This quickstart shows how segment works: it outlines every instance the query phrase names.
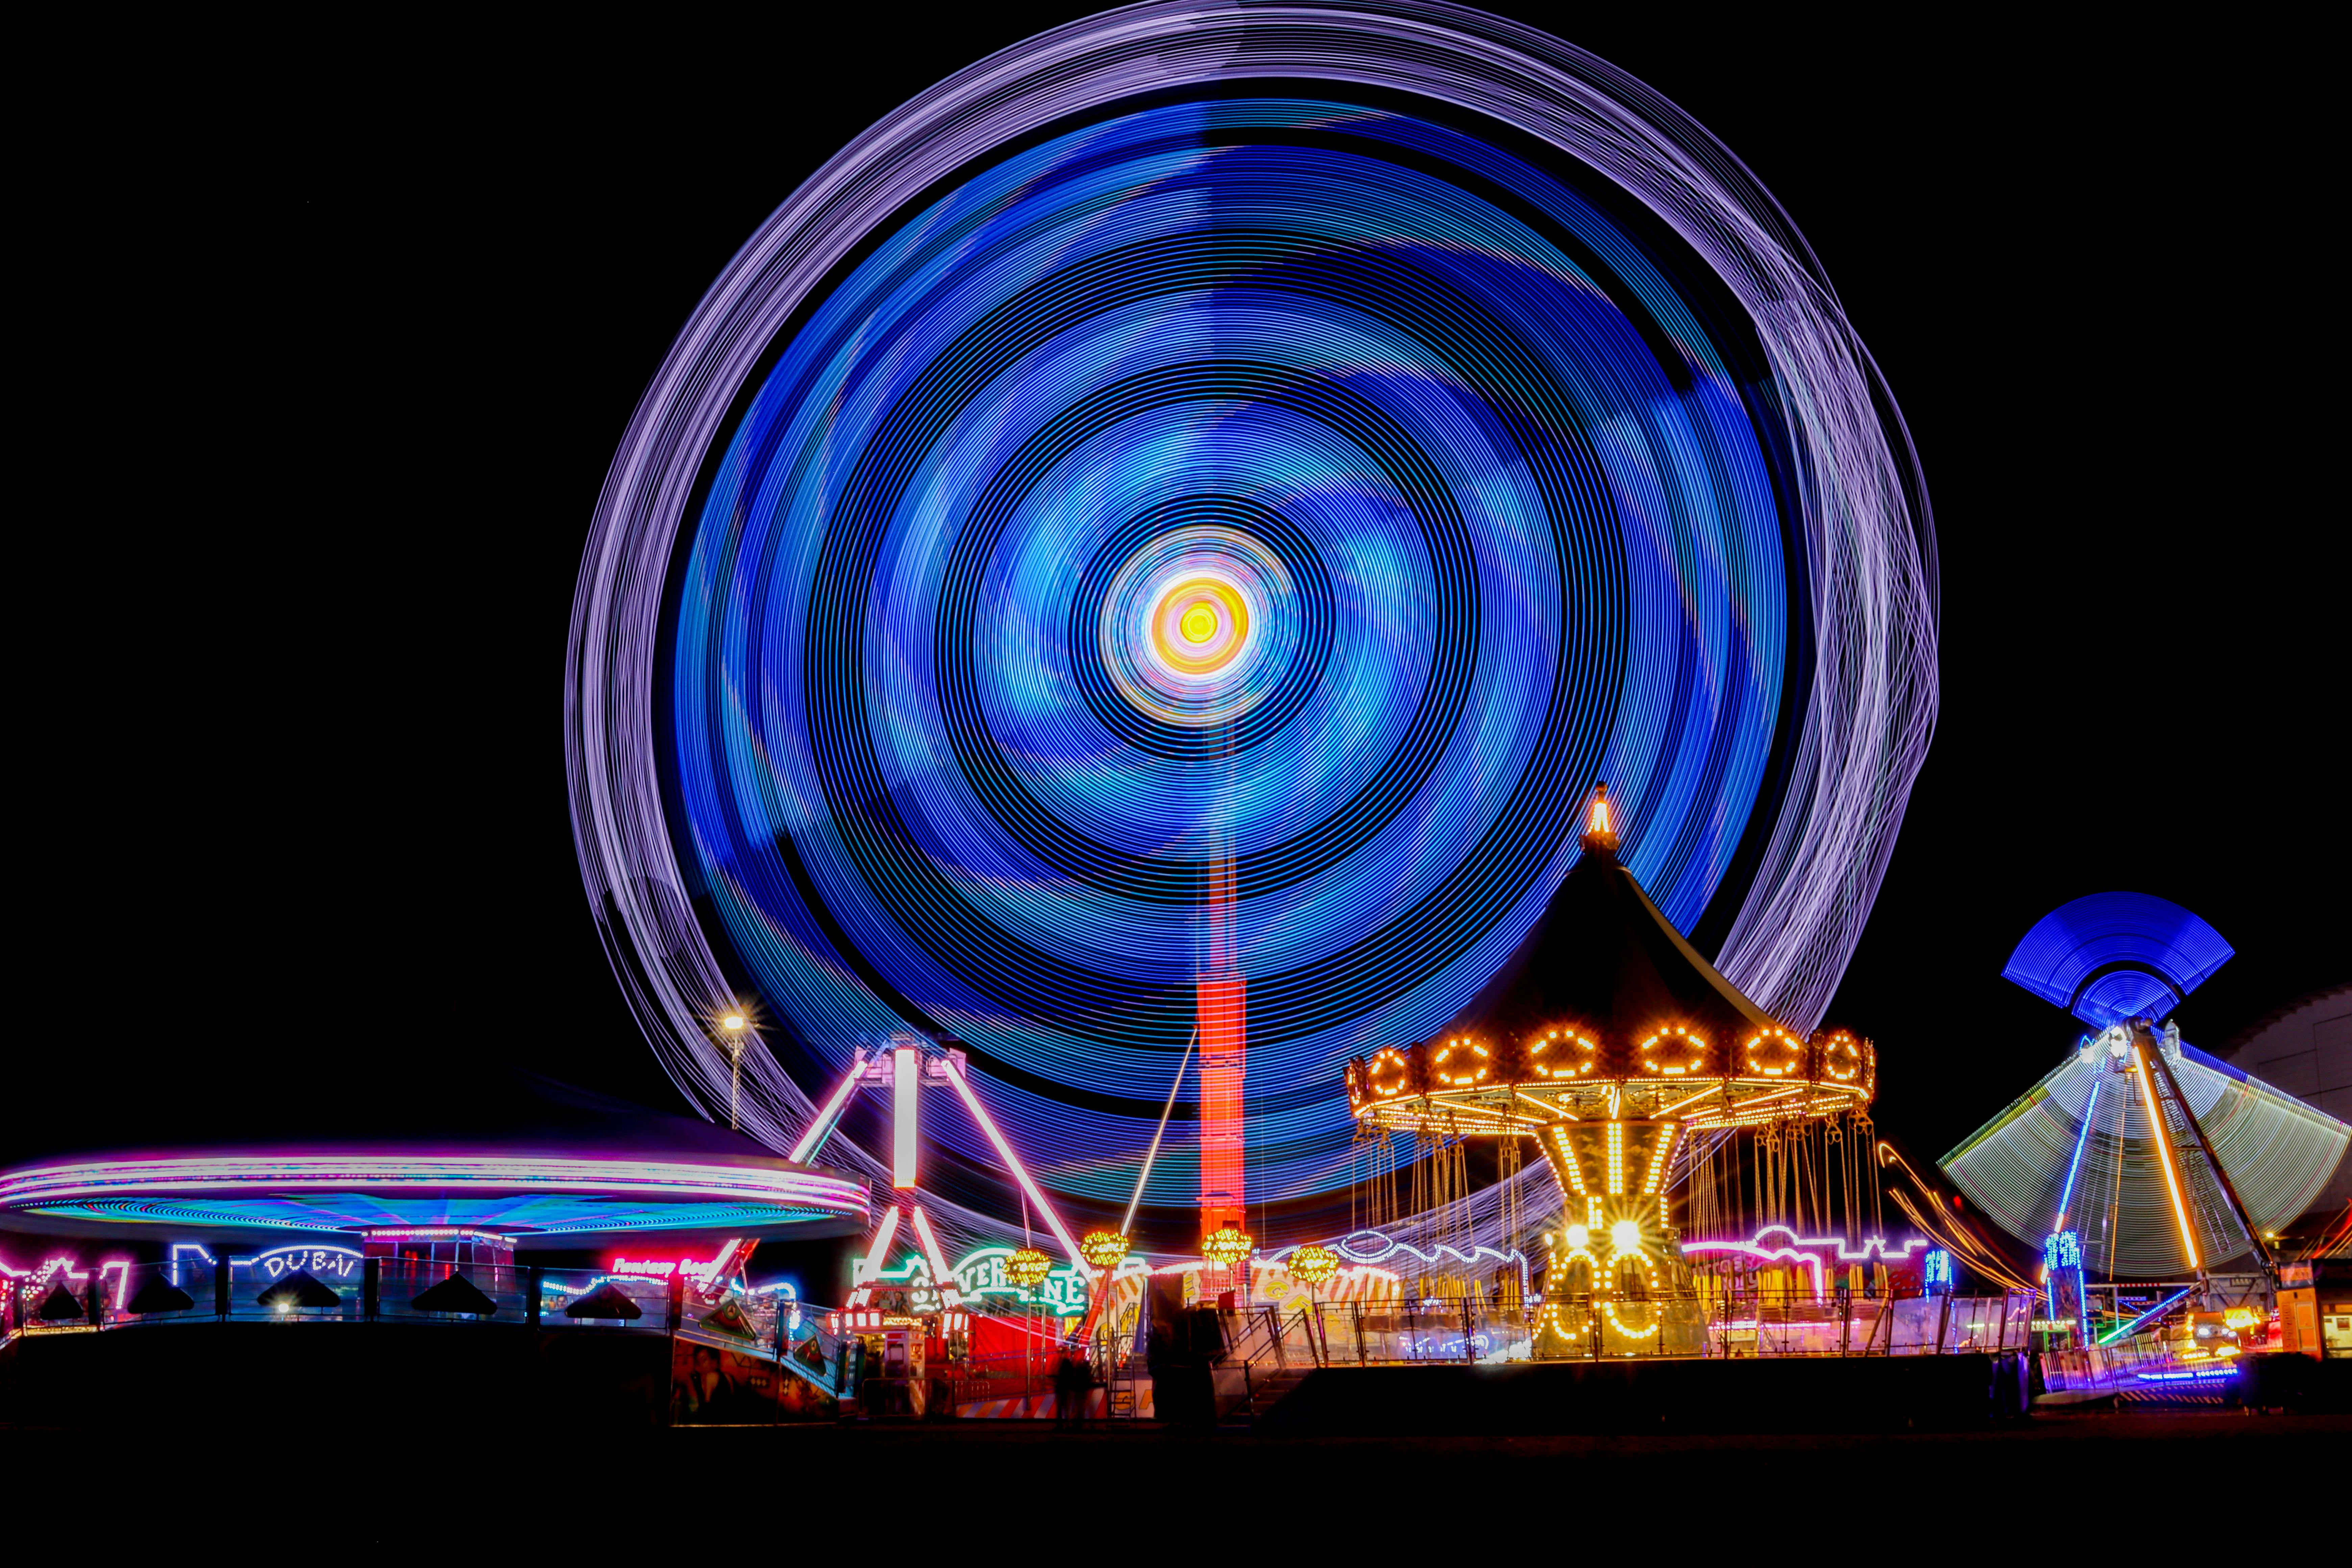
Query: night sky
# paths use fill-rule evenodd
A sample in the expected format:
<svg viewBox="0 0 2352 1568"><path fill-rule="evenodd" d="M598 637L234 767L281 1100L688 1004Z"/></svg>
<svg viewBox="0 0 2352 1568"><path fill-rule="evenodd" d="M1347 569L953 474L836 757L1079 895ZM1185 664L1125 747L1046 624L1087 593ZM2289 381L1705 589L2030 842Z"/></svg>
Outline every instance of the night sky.
<svg viewBox="0 0 2352 1568"><path fill-rule="evenodd" d="M677 1109L606 969L572 858L562 764L562 672L574 574L605 463L639 394L698 296L763 216L872 118L961 65L1084 8L801 32L684 31L562 56L524 35L383 43L364 71L341 56L206 82L117 83L41 129L19 217L19 462L40 470L49 514L19 530L17 773L26 778L17 991L37 999L10 1045L0 1161L70 1149L338 1135L461 1121L473 1087L500 1060ZM2007 952L2039 915L2079 894L2126 888L2173 898L2212 921L2239 953L2179 1014L2189 1038L2213 1049L2269 1008L2352 973L2345 896L2345 587L2315 404L2303 390L2320 341L2310 303L2335 291L2288 147L2312 130L2284 40L2000 32L1907 22L1843 43L1773 14L1591 26L1570 8L1499 6L1594 50L1675 99L1756 170L1808 237L1902 404L1928 476L1943 567L1943 715L1874 917L1829 1019L1878 1041L1881 1127L1937 1155L2054 1064L2070 1023L1999 976Z"/></svg>

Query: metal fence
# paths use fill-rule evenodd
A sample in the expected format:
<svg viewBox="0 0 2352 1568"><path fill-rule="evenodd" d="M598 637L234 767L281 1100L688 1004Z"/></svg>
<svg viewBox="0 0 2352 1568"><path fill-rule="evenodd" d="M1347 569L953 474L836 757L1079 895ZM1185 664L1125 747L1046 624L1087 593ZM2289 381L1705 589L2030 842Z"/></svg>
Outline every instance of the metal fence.
<svg viewBox="0 0 2352 1568"><path fill-rule="evenodd" d="M1271 1307L1234 1314L1229 1324L1227 1360L1256 1366L1328 1366L1659 1357L1705 1358L1877 1356L2022 1351L2030 1347L2034 1298L2026 1292L1989 1297L1921 1296L1874 1299L1747 1296L1651 1300L1619 1304L1576 1297L1525 1308L1470 1298L1414 1301L1326 1303L1284 1317Z"/></svg>

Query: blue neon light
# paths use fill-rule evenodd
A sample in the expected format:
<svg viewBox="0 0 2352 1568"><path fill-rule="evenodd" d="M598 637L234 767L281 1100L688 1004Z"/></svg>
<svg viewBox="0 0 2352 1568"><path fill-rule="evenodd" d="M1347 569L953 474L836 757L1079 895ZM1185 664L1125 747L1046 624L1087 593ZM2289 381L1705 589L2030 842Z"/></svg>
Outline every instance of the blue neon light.
<svg viewBox="0 0 2352 1568"><path fill-rule="evenodd" d="M2084 1109L2082 1124L2069 1166L2058 1207L2058 1226L2064 1227L2072 1215L2071 1196L2090 1132L2101 1082L2095 1078Z"/></svg>
<svg viewBox="0 0 2352 1568"><path fill-rule="evenodd" d="M1924 1256L1923 1277L1926 1288L1931 1292L1938 1290L1950 1291L1956 1284L1954 1263L1951 1254L1945 1249L1932 1249Z"/></svg>
<svg viewBox="0 0 2352 1568"><path fill-rule="evenodd" d="M2136 1331L2141 1325L2188 1296L2191 1288L2183 1289L2122 1326L2101 1337L2098 1343L2104 1346Z"/></svg>
<svg viewBox="0 0 2352 1568"><path fill-rule="evenodd" d="M2234 950L2208 922L2172 901L2144 894L2110 891L2074 900L2039 921L2021 940L2003 970L2004 977L2101 1029L2137 1015L2160 1018L2232 956Z"/></svg>
<svg viewBox="0 0 2352 1568"><path fill-rule="evenodd" d="M2171 1373L2139 1373L2135 1375L2140 1382L2168 1382L2220 1378L2236 1375L2238 1369L2235 1364L2226 1364Z"/></svg>
<svg viewBox="0 0 2352 1568"><path fill-rule="evenodd" d="M1337 102L1237 100L1156 107L1085 128L1005 159L910 218L834 289L775 363L715 468L680 584L671 690L681 859L820 1081L914 1011L961 1037L1014 1144L1054 1153L1044 1178L1065 1192L1124 1202L1196 1013L1196 977L1222 942L1247 975L1249 1184L1278 1199L1344 1187L1355 1153L1338 1067L1368 1045L1424 1038L1458 1012L1526 936L1573 858L1573 804L1601 777L1623 804L1626 862L1675 924L1690 929L1729 869L1774 755L1793 616L1775 460L1742 396L1748 355L1660 236L1643 237L1556 174L1436 122ZM1163 605L1211 579L1247 615L1229 660L1171 663ZM1198 1163L1176 1151L1155 1166L1147 1202L1192 1202ZM944 1117L926 1130L983 1167L999 1163L977 1129Z"/></svg>

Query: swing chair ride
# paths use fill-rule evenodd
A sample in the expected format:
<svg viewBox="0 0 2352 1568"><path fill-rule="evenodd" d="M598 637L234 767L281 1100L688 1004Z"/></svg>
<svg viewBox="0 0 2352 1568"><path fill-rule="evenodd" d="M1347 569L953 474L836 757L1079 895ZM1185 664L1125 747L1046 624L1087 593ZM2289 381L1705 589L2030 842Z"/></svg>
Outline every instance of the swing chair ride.
<svg viewBox="0 0 2352 1568"><path fill-rule="evenodd" d="M1802 1135L1812 1123L1867 1137L1866 1111L1875 1087L1875 1048L1843 1030L1800 1035L1759 1009L1691 948L1619 861L1614 805L1603 785L1588 800L1580 861L1561 885L1534 937L1453 1029L1410 1049L1387 1048L1349 1064L1345 1079L1352 1115L1376 1136L1400 1131L1438 1140L1534 1138L1556 1173L1564 1205L1533 1336L1535 1354L1693 1353L1703 1319L1669 1206L1677 1177L1706 1167L1706 1157L1743 1129Z"/></svg>

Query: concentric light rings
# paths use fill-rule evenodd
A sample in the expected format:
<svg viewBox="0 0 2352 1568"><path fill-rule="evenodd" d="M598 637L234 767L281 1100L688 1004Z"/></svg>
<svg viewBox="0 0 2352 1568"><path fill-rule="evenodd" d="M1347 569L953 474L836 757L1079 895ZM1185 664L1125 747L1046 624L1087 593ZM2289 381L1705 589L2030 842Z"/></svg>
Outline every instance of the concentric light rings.
<svg viewBox="0 0 2352 1568"><path fill-rule="evenodd" d="M1405 93L1504 125L1595 171L1700 257L1747 315L1770 368L1763 415L1785 450L1803 581L1790 605L1811 640L1788 721L1802 729L1718 966L1778 1016L1809 1027L1834 985L1873 896L1934 712L1932 547L1922 489L1892 405L1804 247L1766 195L1697 127L1632 79L1553 39L1479 13L1431 5L1234 6L1139 5L1045 34L951 79L877 124L793 197L742 251L689 322L622 443L583 571L566 688L576 835L587 879L633 1005L675 1079L709 1106L724 1102L730 1065L700 1022L732 990L692 901L705 893L735 911L731 939L761 963L795 951L837 966L827 929L868 942L872 878L913 873L951 942L960 901L1007 934L1035 925L1035 844L1048 844L1094 897L1181 906L1196 900L1217 846L1178 831L1144 855L1118 813L1078 825L1053 772L1028 772L1031 740L1059 745L1068 728L1006 737L1026 721L1020 695L987 686L998 661L982 658L969 702L940 667L940 734L978 816L927 816L901 830L878 815L877 858L841 859L817 828L783 884L828 903L813 917L775 902L783 868L686 857L666 813L652 674L681 514L740 392L782 329L856 250L905 217L912 199L1057 121L1073 123L1139 95L1249 81L1330 84L1319 96L1345 104L1356 91ZM1543 822L1550 788L1603 766L1629 805L1628 856L1685 922L1730 858L1722 820L1679 805L1761 768L1752 732L1705 721L1710 692L1753 680L1747 651L1643 664L1639 646L1622 687L1633 705L1596 765L1549 759L1584 754L1575 724L1521 741L1546 786L1524 819ZM1251 940L1268 963L1270 1041L1287 1030L1325 1058L1345 1050L1285 998L1277 975L1342 957L1283 948L1301 930L1334 867L1360 855L1434 777L1379 772L1409 752L1400 730L1360 749L1370 770L1279 833L1233 847ZM1496 859L1464 883L1419 882L1405 896L1445 918L1395 931L1466 974L1509 948L1519 915L1565 867L1511 808L1488 817ZM1087 712L1114 711L1159 748L1119 742L1157 767L1222 767L1243 792L1280 761L1291 728L1355 694L1322 674L1277 686L1232 722L1172 726L1143 713L1103 673L1098 692L1068 677ZM1128 1181L1125 1127L1037 1099L1022 1134L1080 1161L1106 1190ZM772 785L729 806L744 834L790 837L825 790L786 742ZM1254 1099L1252 1147L1311 1187L1322 1110ZM782 1147L809 1110L804 1089L757 1052L745 1065L744 1124ZM927 758L887 734L881 768L828 806L862 843L868 814L920 786ZM1608 619L1568 615L1555 668L1611 690ZM1021 822L1025 870L930 881L914 863L1012 842ZM1110 1054L1094 1070L1106 1095L1157 1103L1161 1063ZM1460 758L1462 724L1495 722L1474 677L1460 709L1427 736L1437 755ZM1393 983L1370 954L1329 972L1356 1008ZM1356 563L1333 563L1335 658L1346 657ZM840 1020L879 1030L904 1023L891 1002L844 993ZM1412 678L1399 721L1424 713L1447 678L1443 661ZM762 692L720 682L690 702L757 716ZM1672 571L1636 551L1627 593L1672 592ZM1309 568L1271 534L1246 524L1293 572L1302 605L1313 596ZM987 622L941 624L924 668ZM1507 669L1527 660L1489 621L1486 639ZM781 741L753 728L725 742L740 757ZM1671 497L1625 512L1645 528L1672 515ZM1601 710L1574 697L1553 706L1589 725ZM1097 984L1082 968L1055 982L1065 996ZM1620 449L1603 443L1594 474L1624 471ZM982 550L969 565L980 582L1003 559ZM1429 870L1470 849L1451 842L1432 849ZM982 1224L941 1204L943 1230ZM1768 606L1758 647L1780 646ZM1364 120L1354 131L1380 137L1405 132ZM1059 941L1038 926L1021 943ZM759 632L739 616L724 636ZM1307 651L1289 668L1322 669Z"/></svg>
<svg viewBox="0 0 2352 1568"><path fill-rule="evenodd" d="M1119 569L1107 593L1100 616L1099 657L1122 697L1158 723L1197 729L1233 723L1272 692L1297 647L1296 589L1284 562L1263 542L1234 529L1210 526L1177 530L1151 540Z"/></svg>

